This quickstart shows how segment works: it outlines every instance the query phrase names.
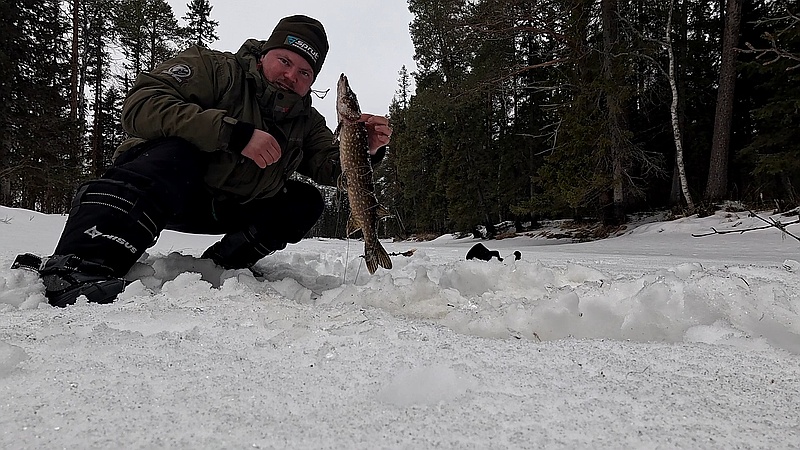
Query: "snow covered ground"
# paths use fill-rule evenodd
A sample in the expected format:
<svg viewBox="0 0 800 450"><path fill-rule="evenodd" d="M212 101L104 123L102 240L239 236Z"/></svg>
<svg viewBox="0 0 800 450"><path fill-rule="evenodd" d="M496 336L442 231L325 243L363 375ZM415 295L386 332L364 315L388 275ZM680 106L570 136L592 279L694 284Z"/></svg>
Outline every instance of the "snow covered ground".
<svg viewBox="0 0 800 450"><path fill-rule="evenodd" d="M61 310L45 303L42 284L32 272L8 269L16 253L51 254L66 218L0 207L0 448L799 448L800 440L800 243L774 229L694 238L691 233L748 228L764 224L742 212L641 225L616 238L581 244L526 237L483 242L506 257L519 249L522 260L464 261L464 255L477 240L445 236L431 242L386 242L390 253L417 248L412 257L395 256L393 269L370 276L361 262L362 242L308 239L258 263L270 280L261 283L244 271L221 271L196 257L217 238L166 232L132 276L137 278L113 305L79 304ZM788 227L798 235L800 224Z"/></svg>

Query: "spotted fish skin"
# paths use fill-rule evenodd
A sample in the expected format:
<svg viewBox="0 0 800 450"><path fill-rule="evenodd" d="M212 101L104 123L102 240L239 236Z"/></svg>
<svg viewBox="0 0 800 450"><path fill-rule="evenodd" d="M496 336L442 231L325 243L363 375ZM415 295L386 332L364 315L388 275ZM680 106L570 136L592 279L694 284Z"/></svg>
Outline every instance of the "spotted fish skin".
<svg viewBox="0 0 800 450"><path fill-rule="evenodd" d="M351 89L346 76L342 73L337 85L337 106L340 161L351 211L347 231L348 236L361 229L365 245L364 256L368 271L373 275L379 266L388 269L392 269L392 261L378 239L377 227L379 219L389 215L385 208L379 205L374 193L373 173L368 152L369 148L367 128L363 122L358 122L361 112L356 95Z"/></svg>

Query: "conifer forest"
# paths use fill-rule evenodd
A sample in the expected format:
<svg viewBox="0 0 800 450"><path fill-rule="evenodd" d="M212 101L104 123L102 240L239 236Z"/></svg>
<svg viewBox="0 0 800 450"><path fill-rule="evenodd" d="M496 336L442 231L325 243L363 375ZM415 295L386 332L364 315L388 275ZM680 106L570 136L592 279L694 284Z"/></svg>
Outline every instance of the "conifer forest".
<svg viewBox="0 0 800 450"><path fill-rule="evenodd" d="M388 111L394 132L385 160L374 170L379 199L396 216L381 229L389 237L468 231L502 222L531 223L548 218L591 219L611 226L622 224L634 213L668 208L680 214L701 213L727 200L785 210L800 204L800 12L797 1L777 0L407 0L413 19L408 28L415 50L416 71L398 66L397 91ZM216 25L209 0L189 0L187 14L179 19L165 0L0 0L0 204L51 213L67 213L77 185L104 172L118 143L127 138L118 121L123 99L136 76L192 44L214 48Z"/></svg>

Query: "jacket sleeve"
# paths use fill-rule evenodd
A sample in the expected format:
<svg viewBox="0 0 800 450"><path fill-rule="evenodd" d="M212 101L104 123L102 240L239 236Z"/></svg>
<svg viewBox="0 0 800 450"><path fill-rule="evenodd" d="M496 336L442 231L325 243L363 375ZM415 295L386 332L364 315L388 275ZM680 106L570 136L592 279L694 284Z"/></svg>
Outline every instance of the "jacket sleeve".
<svg viewBox="0 0 800 450"><path fill-rule="evenodd" d="M335 141L333 133L327 126L324 117L313 108L310 117L310 124L309 131L304 140L303 159L298 168L298 172L311 178L317 183L330 186L337 186L339 177L342 172L339 157L339 144Z"/></svg>
<svg viewBox="0 0 800 450"><path fill-rule="evenodd" d="M197 47L191 47L177 56L157 66L152 72L139 74L124 103L121 116L123 128L131 135L145 139L153 139L161 137L179 137L185 139L204 151L210 152L218 150L240 152L253 133L253 126L228 116L226 111L215 107L225 95L241 95L241 70L235 59Z"/></svg>

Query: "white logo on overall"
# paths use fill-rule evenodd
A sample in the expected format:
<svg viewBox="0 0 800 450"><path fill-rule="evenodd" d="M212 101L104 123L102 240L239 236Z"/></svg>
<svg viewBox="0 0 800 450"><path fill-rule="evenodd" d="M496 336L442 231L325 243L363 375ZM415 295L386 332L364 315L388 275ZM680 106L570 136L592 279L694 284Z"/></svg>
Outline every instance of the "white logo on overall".
<svg viewBox="0 0 800 450"><path fill-rule="evenodd" d="M117 236L101 233L95 225L89 229L87 229L84 233L88 235L93 239L98 237L102 237L110 240L124 246L128 250L135 254L137 253L137 249L132 245L124 239Z"/></svg>

